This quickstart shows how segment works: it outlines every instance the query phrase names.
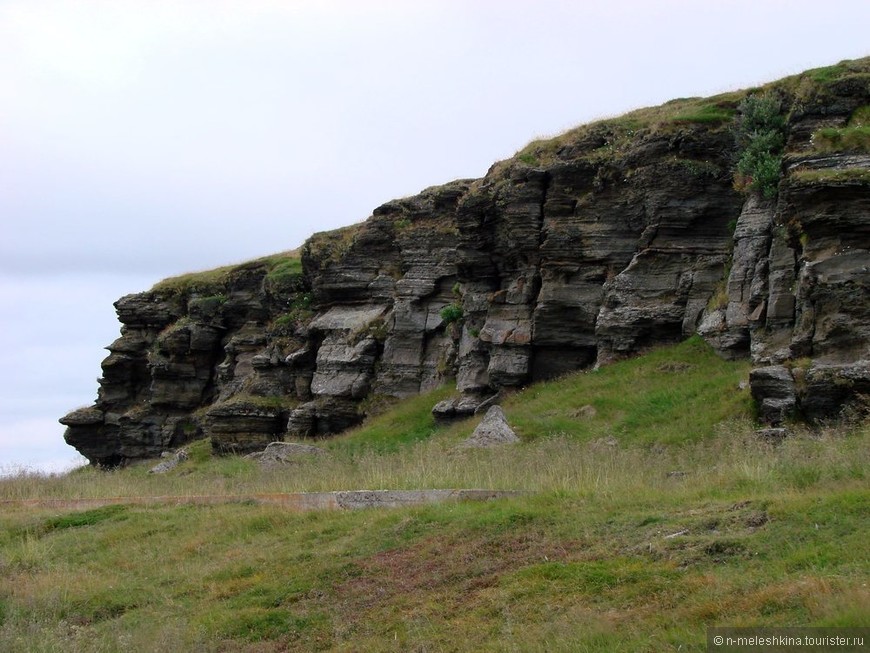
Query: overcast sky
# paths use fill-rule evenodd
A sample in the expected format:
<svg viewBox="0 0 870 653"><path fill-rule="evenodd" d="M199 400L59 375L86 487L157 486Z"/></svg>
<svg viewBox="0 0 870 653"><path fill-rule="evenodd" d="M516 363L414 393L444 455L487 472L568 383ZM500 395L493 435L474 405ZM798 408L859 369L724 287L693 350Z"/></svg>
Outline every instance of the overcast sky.
<svg viewBox="0 0 870 653"><path fill-rule="evenodd" d="M0 471L22 467L53 471L74 463L77 453L64 444L58 416L95 400L103 348L119 335L112 302L123 294L145 290L165 276L232 263L296 247L311 233L364 220L379 203L457 178L482 176L493 161L508 157L533 138L555 134L577 124L680 97L706 95L750 86L808 69L870 54L870 3L866 0L634 0L382 0L189 1L129 0L0 0L0 331L4 352L0 383Z"/></svg>

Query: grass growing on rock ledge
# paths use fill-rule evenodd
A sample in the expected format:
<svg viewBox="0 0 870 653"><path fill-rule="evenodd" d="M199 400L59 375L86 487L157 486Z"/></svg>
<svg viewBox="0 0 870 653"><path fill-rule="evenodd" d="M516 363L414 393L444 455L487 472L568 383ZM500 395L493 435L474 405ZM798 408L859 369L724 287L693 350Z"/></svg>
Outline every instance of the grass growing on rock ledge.
<svg viewBox="0 0 870 653"><path fill-rule="evenodd" d="M792 183L801 186L819 186L843 184L848 185L870 185L870 170L863 168L846 168L842 169L799 169L793 172L790 177Z"/></svg>
<svg viewBox="0 0 870 653"><path fill-rule="evenodd" d="M225 290L227 284L244 272L259 269L266 271L266 280L271 283L284 283L292 277L298 277L302 272L299 250L290 250L242 263L201 271L188 273L165 279L154 285L150 291L175 294L217 292Z"/></svg>
<svg viewBox="0 0 870 653"><path fill-rule="evenodd" d="M19 477L0 481L0 498L227 493L369 488L476 487L523 489L529 494L489 503L448 504L391 510L293 513L279 507L234 503L206 506L116 506L86 511L6 505L0 515L0 651L509 651L704 651L706 626L862 626L868 623L866 522L870 497L867 487L869 425L861 424L803 432L779 444L758 440L750 421L748 396L737 384L747 376L746 364L721 362L701 343L694 340L592 372L576 374L519 392L504 403L506 414L524 438L520 446L492 451L457 451L454 445L471 431L476 420L438 428L428 409L448 391L410 400L349 434L321 443L332 455L266 471L242 459L212 457L206 442L192 444L189 461L163 477L148 476L146 464L111 473L83 470L58 478Z"/></svg>

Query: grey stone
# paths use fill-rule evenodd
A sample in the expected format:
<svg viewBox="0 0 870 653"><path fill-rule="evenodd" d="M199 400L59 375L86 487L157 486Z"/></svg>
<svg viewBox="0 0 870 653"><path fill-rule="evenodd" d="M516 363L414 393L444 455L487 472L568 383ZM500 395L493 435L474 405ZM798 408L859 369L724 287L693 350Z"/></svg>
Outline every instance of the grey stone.
<svg viewBox="0 0 870 653"><path fill-rule="evenodd" d="M218 451L224 453L243 454L261 449L286 431L286 417L280 407L266 406L250 401L239 401L214 405L208 411L205 418L206 432L211 439L213 447Z"/></svg>
<svg viewBox="0 0 870 653"><path fill-rule="evenodd" d="M170 471L177 467L181 463L188 459L188 454L185 449L181 449L171 455L169 452L164 452L163 456L164 460L149 470L149 474L162 474Z"/></svg>
<svg viewBox="0 0 870 653"><path fill-rule="evenodd" d="M356 332L363 330L384 314L384 306L374 305L361 307L351 306L339 306L331 308L310 323L309 328L318 331L335 331L340 330Z"/></svg>
<svg viewBox="0 0 870 653"><path fill-rule="evenodd" d="M443 400L435 404L432 409L432 413L436 419L444 420L448 420L456 416L456 404L457 400L454 398Z"/></svg>
<svg viewBox="0 0 870 653"><path fill-rule="evenodd" d="M759 415L762 421L773 426L777 426L788 419L794 416L797 408L797 396L795 382L791 371L785 366L779 365L753 369L750 373L750 382L752 395L759 408Z"/></svg>
<svg viewBox="0 0 870 653"><path fill-rule="evenodd" d="M432 412L436 419L443 420L460 419L464 418L487 411L491 406L500 400L500 394L496 393L487 397L486 395L468 394L450 398L437 403L433 408Z"/></svg>
<svg viewBox="0 0 870 653"><path fill-rule="evenodd" d="M266 467L287 464L309 458L328 455L326 451L319 447L297 443L281 442L273 442L268 444L263 451L251 453L244 457L255 461Z"/></svg>
<svg viewBox="0 0 870 653"><path fill-rule="evenodd" d="M312 401L301 405L290 412L287 427L287 434L292 437L308 437L314 435L316 431L316 403Z"/></svg>
<svg viewBox="0 0 870 653"><path fill-rule="evenodd" d="M509 425L502 409L498 406L491 406L480 423L475 429L472 435L459 446L466 448L485 448L518 443L520 439Z"/></svg>

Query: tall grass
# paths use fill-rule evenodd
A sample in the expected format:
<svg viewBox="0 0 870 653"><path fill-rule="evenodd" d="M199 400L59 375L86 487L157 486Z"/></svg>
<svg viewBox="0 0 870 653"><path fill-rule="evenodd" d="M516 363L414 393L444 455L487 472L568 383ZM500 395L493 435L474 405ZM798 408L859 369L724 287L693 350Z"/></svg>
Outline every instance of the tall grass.
<svg viewBox="0 0 870 653"><path fill-rule="evenodd" d="M867 480L870 428L867 423L803 430L778 443L757 436L746 392L738 386L748 373L744 364L719 361L701 342L691 341L612 366L529 388L504 401L505 413L522 435L521 444L489 451L457 448L480 418L448 426L437 426L428 409L449 390L409 401L346 435L319 443L329 454L277 468L262 468L245 459L212 457L208 441L191 444L189 460L166 475L148 475L150 462L111 472L85 468L64 476L42 477L31 474L0 480L0 527L0 649L4 651L412 651L704 651L706 626L866 626L868 613L866 520L870 503ZM521 495L488 503L456 503L387 510L294 513L282 507L233 501L214 505L119 505L87 510L20 503L26 499L203 494L239 495L272 492L467 487L525 490Z"/></svg>
<svg viewBox="0 0 870 653"><path fill-rule="evenodd" d="M565 434L544 437L509 448L478 450L457 448L455 437L435 438L390 452L335 448L329 456L311 458L281 467L261 469L255 462L234 458L212 460L195 468L160 476L146 474L148 465L111 472L85 468L66 476L46 478L30 475L0 481L3 501L48 499L214 495L232 497L262 493L316 492L355 489L481 488L605 497L630 496L639 492L683 496L706 492L714 495L724 488L764 490L775 488L801 490L830 481L864 479L869 455L864 448L868 429L849 435L802 432L777 445L757 438L751 421L738 419L720 424L713 437L666 446L650 446L645 443L622 444L617 440L579 440Z"/></svg>
<svg viewBox="0 0 870 653"><path fill-rule="evenodd" d="M411 650L702 651L704 625L862 625L867 619L867 546L861 531L867 515L868 427L803 434L776 445L758 440L747 422L735 421L708 438L665 447L626 446L559 436L543 437L514 449L457 453L437 438L385 454L372 450L275 471L250 471L277 489L324 488L340 477L342 486L468 485L523 487L530 494L489 504L451 504L387 511L293 514L279 507L237 504L178 507L119 506L83 512L8 507L0 519L0 651L240 650L355 651Z"/></svg>

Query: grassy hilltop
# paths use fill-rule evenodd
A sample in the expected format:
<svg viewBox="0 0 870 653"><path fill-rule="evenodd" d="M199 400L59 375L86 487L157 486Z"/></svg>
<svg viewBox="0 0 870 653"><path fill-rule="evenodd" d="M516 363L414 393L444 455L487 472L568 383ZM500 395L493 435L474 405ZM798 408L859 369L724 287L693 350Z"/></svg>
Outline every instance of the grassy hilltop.
<svg viewBox="0 0 870 653"><path fill-rule="evenodd" d="M471 432L477 420L437 427L428 410L447 390L407 401L349 434L321 443L331 454L269 471L240 458L214 458L206 441L190 446L190 459L165 476L148 475L148 462L110 473L87 468L53 479L25 475L0 481L0 534L0 651L704 651L706 626L770 625L865 626L868 622L868 424L857 421L800 433L778 444L756 437L746 381L749 363L720 361L698 338L593 372L579 373L516 393L503 404L523 443L502 450L458 452L454 446ZM284 508L232 502L232 496L261 492L454 487L526 490L522 496L485 503L446 504L389 510L293 513ZM205 506L118 505L84 511L54 507L24 507L23 499L228 494L227 503Z"/></svg>

